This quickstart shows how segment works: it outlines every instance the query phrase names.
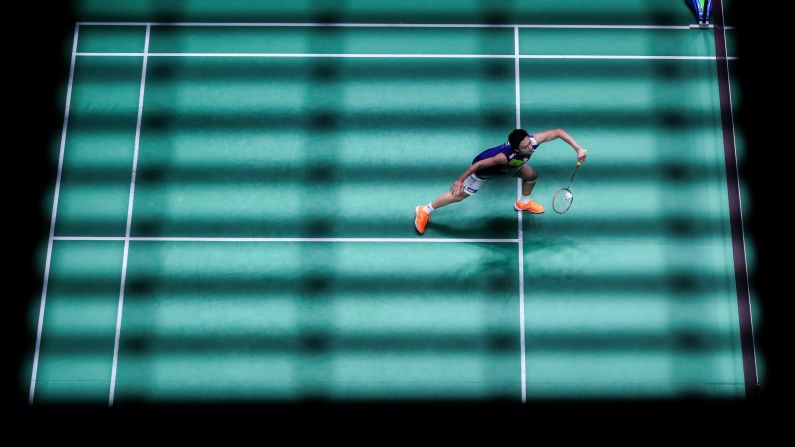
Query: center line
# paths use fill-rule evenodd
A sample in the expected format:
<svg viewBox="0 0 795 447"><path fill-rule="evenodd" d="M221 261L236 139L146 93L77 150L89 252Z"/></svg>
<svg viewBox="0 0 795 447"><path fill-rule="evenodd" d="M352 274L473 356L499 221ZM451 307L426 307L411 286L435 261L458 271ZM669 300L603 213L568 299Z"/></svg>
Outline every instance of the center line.
<svg viewBox="0 0 795 447"><path fill-rule="evenodd" d="M134 201L135 186L140 140L140 135L147 67L150 32L151 28L147 25L146 34L141 83L140 87L133 163L132 170L126 229L121 281L118 306L113 360L109 398L109 406L113 406L115 390L120 334L126 279L130 239L132 213Z"/></svg>

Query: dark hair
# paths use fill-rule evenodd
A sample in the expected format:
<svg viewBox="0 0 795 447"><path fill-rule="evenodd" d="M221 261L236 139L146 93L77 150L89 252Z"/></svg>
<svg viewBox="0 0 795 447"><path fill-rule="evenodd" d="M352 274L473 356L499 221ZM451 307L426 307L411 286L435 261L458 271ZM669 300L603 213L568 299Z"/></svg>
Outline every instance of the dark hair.
<svg viewBox="0 0 795 447"><path fill-rule="evenodd" d="M522 140L529 135L524 129L515 129L510 133L508 137L508 141L513 148L518 148Z"/></svg>

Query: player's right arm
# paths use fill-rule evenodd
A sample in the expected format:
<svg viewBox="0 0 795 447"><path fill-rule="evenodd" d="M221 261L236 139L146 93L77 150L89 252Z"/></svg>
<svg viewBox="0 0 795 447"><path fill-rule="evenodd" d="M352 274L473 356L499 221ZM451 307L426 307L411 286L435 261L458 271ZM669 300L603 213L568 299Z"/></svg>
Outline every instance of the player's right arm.
<svg viewBox="0 0 795 447"><path fill-rule="evenodd" d="M471 165L454 183L451 188L451 192L454 196L460 194L463 189L463 181L470 175L478 170L494 166L506 165L508 160L504 154L498 153L497 155L477 162Z"/></svg>

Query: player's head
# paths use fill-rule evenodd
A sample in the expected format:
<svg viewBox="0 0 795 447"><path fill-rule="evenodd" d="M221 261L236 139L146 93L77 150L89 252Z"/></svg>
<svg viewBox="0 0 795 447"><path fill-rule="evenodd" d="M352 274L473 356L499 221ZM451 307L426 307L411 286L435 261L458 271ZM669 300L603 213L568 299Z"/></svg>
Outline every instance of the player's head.
<svg viewBox="0 0 795 447"><path fill-rule="evenodd" d="M515 151L522 152L527 152L530 146L529 135L526 130L522 129L515 129L510 133L508 137L508 141L511 146Z"/></svg>

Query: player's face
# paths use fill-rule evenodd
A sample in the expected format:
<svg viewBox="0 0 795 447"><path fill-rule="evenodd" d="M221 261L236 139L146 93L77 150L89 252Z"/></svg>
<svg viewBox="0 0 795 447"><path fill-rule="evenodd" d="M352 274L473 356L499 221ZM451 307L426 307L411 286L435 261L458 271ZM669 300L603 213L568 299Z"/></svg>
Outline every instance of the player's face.
<svg viewBox="0 0 795 447"><path fill-rule="evenodd" d="M519 145L519 149L520 153L525 154L531 153L530 152L532 148L529 136L527 136L521 141Z"/></svg>

